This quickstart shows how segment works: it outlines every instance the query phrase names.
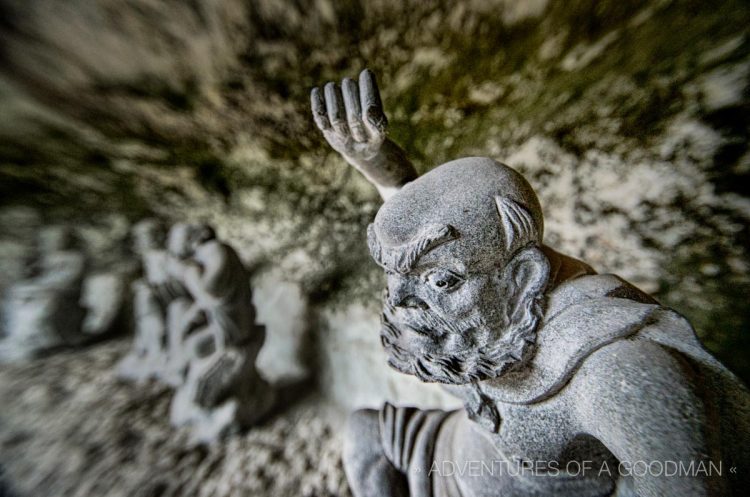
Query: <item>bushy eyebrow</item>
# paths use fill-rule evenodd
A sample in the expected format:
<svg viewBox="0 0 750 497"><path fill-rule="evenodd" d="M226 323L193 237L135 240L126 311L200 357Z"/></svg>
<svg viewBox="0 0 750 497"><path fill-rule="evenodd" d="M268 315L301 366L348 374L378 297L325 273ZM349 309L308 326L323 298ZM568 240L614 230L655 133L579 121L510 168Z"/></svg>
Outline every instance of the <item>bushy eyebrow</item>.
<svg viewBox="0 0 750 497"><path fill-rule="evenodd" d="M450 225L429 225L422 229L414 239L404 244L392 247L384 247L378 238L373 224L369 224L367 232L367 239L371 255L378 265L386 269L405 274L411 271L420 257L440 245L459 238L459 234L455 228Z"/></svg>
<svg viewBox="0 0 750 497"><path fill-rule="evenodd" d="M453 260L445 260L425 261L425 257L420 257L411 270L423 274L431 273L436 270L444 270L452 273L457 276L464 278L469 274L464 264L459 261Z"/></svg>

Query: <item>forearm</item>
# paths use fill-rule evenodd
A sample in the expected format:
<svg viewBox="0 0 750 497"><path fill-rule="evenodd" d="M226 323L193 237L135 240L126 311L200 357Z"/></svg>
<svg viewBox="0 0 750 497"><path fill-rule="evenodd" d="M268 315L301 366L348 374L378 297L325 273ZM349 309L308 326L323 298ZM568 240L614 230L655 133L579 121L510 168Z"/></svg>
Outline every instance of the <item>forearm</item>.
<svg viewBox="0 0 750 497"><path fill-rule="evenodd" d="M384 188L396 190L405 184L417 178L417 172L403 150L390 139L386 139L376 155L369 159L354 158L343 155L347 161L365 175L365 177L379 189Z"/></svg>
<svg viewBox="0 0 750 497"><path fill-rule="evenodd" d="M387 199L401 188L405 184L417 178L417 172L400 147L386 137L387 119L383 110L379 92L374 74L365 68L360 75L358 84L346 77L339 86L332 82L327 83L322 91L318 87L311 89L311 105L314 121L332 148L340 153L348 162L362 173L376 187L383 198Z"/></svg>

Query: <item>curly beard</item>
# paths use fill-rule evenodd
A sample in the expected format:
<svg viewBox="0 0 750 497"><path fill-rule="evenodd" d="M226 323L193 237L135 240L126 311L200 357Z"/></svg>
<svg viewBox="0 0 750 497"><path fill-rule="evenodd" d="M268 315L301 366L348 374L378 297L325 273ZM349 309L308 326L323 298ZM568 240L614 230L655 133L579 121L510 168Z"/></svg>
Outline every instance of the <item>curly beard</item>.
<svg viewBox="0 0 750 497"><path fill-rule="evenodd" d="M537 325L542 314L541 297L530 298L520 308L520 316L506 316L504 324L490 328L482 319L475 318L459 322L449 322L430 309L397 309L385 303L382 317L381 342L388 355L388 365L403 373L414 375L423 381L459 385L499 377L525 361L533 351ZM461 344L458 348L450 344L457 341Z"/></svg>

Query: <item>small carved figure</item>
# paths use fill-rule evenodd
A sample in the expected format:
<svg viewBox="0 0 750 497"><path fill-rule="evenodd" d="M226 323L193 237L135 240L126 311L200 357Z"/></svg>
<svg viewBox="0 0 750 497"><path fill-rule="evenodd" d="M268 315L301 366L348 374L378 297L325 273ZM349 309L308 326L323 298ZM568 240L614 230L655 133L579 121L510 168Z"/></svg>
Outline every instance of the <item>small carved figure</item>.
<svg viewBox="0 0 750 497"><path fill-rule="evenodd" d="M0 345L0 360L14 360L30 358L57 347L79 345L88 338L81 332L85 311L80 304L82 287L87 263L85 255L78 248L78 240L68 226L55 225L42 229L39 234L39 257L29 279L20 281L8 289L4 304L6 335Z"/></svg>
<svg viewBox="0 0 750 497"><path fill-rule="evenodd" d="M165 227L156 219L144 219L133 226L134 251L141 259L143 277L134 282L132 286L135 321L134 339L131 352L118 364L118 373L120 377L138 381L160 376L166 367L167 354L166 347L166 309L172 300L184 293L177 282L170 280L166 270L168 255L164 247L165 237Z"/></svg>
<svg viewBox="0 0 750 497"><path fill-rule="evenodd" d="M159 271L163 273L164 284L160 286L164 311L164 330L163 341L164 353L155 377L173 387L179 387L185 380L189 355L185 350L185 340L190 333L199 323L195 320L201 317L199 309L193 298L185 286L182 274L178 271L172 271L188 251L188 243L187 235L190 225L186 223L176 223L169 230L167 238L167 249L164 253L164 257L159 266Z"/></svg>
<svg viewBox="0 0 750 497"><path fill-rule="evenodd" d="M352 415L345 438L344 463L355 496L591 496L740 495L750 482L750 394L739 380L703 349L686 319L615 275L596 274L592 268L543 244L543 213L531 185L513 169L488 158L464 158L441 165L419 178L403 152L385 136L386 120L373 74L365 69L357 83L348 79L311 91L313 117L330 145L372 182L386 200L366 233L372 257L385 270L387 282L380 334L392 367L427 382L438 382L463 400L466 408L451 412L385 405L381 410L359 410Z"/></svg>
<svg viewBox="0 0 750 497"><path fill-rule="evenodd" d="M175 329L180 330L169 338L174 341L169 361L176 370L186 371L186 378L177 388L171 407L171 420L174 426L190 425L195 439L202 442L210 442L232 430L255 423L271 409L275 395L273 388L259 375L254 363L265 337L265 328L256 324L249 277L237 253L228 245L217 240L212 229L205 225L180 225L170 235L170 250L175 257L171 257L167 266L169 274L184 285L193 301L176 320Z"/></svg>

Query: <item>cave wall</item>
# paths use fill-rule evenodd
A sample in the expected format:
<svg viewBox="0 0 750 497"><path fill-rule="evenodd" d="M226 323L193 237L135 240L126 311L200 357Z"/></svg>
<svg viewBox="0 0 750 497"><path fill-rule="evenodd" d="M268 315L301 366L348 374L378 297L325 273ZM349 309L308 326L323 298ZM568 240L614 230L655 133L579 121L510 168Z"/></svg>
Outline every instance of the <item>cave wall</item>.
<svg viewBox="0 0 750 497"><path fill-rule="evenodd" d="M432 405L453 405L440 390L388 370L378 340L378 303L384 277L368 257L363 234L381 202L374 189L328 148L310 120L308 105L309 88L371 68L378 76L393 139L403 146L421 173L457 156L486 155L520 169L537 190L546 215L546 243L590 263L598 272L616 272L689 317L709 349L747 381L750 377L748 198L750 69L750 7L746 2L563 0L453 2L216 0L208 2L133 0L0 0L0 264L4 286L13 282L31 246L37 226L71 221L85 238L96 267L104 269L128 256L128 225L144 215L211 222L253 270L259 314L269 329L269 343L259 362L268 375L278 379L314 375L325 393L346 407L379 404L383 399Z"/></svg>

